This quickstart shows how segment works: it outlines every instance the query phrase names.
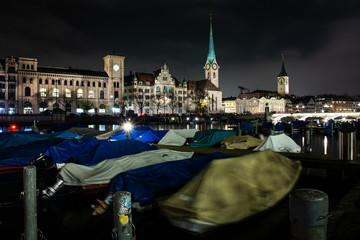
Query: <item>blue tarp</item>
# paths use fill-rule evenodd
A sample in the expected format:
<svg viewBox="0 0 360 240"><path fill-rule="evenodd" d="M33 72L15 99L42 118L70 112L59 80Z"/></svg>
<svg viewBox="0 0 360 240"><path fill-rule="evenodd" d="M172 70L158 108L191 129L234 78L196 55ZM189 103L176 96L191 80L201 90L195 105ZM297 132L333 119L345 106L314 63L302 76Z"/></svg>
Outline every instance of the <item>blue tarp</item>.
<svg viewBox="0 0 360 240"><path fill-rule="evenodd" d="M169 130L154 130L147 126L135 126L130 132L130 139L133 139L144 142L149 143L159 142L165 135L168 131ZM126 132L122 129L109 138L109 139L114 140L122 140L126 139Z"/></svg>
<svg viewBox="0 0 360 240"><path fill-rule="evenodd" d="M194 177L211 161L215 159L221 159L230 157L230 156L217 152L215 153L178 161L166 162L137 169L121 173L114 177L109 184L109 192L126 191L131 192L132 202L139 202L141 206L151 204L154 200L154 198L160 196L165 193L176 190L185 184Z"/></svg>
<svg viewBox="0 0 360 240"><path fill-rule="evenodd" d="M121 157L127 155L139 153L144 151L155 150L158 148L152 145L135 140L128 140L112 141L104 140L76 141L64 141L61 143L48 149L45 153L46 156L52 157L54 163L65 163L70 162L89 166L94 165L106 159L109 159Z"/></svg>
<svg viewBox="0 0 360 240"><path fill-rule="evenodd" d="M53 133L49 134L19 134L15 133L7 136L1 139L0 140L0 149L10 147L18 146L26 144L37 141L41 141L46 140L52 138L65 138L76 139L80 139L80 136L75 134L64 131L64 132Z"/></svg>
<svg viewBox="0 0 360 240"><path fill-rule="evenodd" d="M192 147L210 147L218 143L219 143L225 138L229 136L237 136L236 131L224 130L210 129L206 129L208 130L200 131L196 132L196 133L193 139L191 140L190 145Z"/></svg>
<svg viewBox="0 0 360 240"><path fill-rule="evenodd" d="M51 138L41 141L32 142L19 147L17 146L0 149L0 167L19 166L25 166L29 164L33 159L39 157L41 153L44 154L46 150L50 147L60 143L60 142L65 140L64 139L58 138Z"/></svg>

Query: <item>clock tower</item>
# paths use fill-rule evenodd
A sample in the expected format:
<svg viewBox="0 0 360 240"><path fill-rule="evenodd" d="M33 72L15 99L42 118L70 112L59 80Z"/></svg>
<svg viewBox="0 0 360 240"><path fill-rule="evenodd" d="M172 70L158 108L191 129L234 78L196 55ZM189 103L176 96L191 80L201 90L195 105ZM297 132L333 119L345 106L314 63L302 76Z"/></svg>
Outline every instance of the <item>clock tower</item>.
<svg viewBox="0 0 360 240"><path fill-rule="evenodd" d="M125 57L123 56L112 55L108 55L103 58L104 62L104 70L108 75L109 79L108 80L107 92L106 93L108 96L109 101L114 103L115 104L119 104L122 102L124 91L124 61Z"/></svg>
<svg viewBox="0 0 360 240"><path fill-rule="evenodd" d="M215 54L213 37L212 28L212 17L210 14L210 30L209 47L209 51L208 55L207 60L204 67L205 73L205 79L207 79L211 81L218 89L219 87L219 77L218 72L219 74L219 68L220 68L217 63Z"/></svg>
<svg viewBox="0 0 360 240"><path fill-rule="evenodd" d="M289 94L289 78L286 72L285 67L284 60L284 56L282 53L282 63L281 70L277 78L278 94L284 96Z"/></svg>

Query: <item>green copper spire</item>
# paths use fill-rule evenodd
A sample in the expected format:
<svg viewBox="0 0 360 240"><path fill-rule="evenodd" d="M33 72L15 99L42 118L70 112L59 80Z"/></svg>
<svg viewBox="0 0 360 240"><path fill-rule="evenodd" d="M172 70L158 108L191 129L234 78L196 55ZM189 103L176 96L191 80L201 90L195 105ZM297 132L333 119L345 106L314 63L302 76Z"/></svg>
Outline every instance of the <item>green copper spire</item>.
<svg viewBox="0 0 360 240"><path fill-rule="evenodd" d="M210 13L210 30L209 47L209 51L207 60L211 63L215 60L216 57L215 56L214 42L213 38L212 27L212 17Z"/></svg>
<svg viewBox="0 0 360 240"><path fill-rule="evenodd" d="M285 69L284 58L284 54L282 54L282 63L281 70L279 74L279 76L288 76Z"/></svg>

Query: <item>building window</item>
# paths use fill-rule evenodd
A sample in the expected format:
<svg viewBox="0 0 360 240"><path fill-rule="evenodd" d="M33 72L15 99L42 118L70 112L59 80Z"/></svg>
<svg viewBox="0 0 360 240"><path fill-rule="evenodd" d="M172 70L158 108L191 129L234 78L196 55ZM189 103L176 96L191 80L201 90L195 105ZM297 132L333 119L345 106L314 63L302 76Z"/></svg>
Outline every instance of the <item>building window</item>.
<svg viewBox="0 0 360 240"><path fill-rule="evenodd" d="M25 90L25 96L31 96L31 91L30 87L26 87Z"/></svg>
<svg viewBox="0 0 360 240"><path fill-rule="evenodd" d="M95 87L95 82L93 82L92 86Z"/></svg>
<svg viewBox="0 0 360 240"><path fill-rule="evenodd" d="M53 97L59 97L59 90L55 88L53 91Z"/></svg>
<svg viewBox="0 0 360 240"><path fill-rule="evenodd" d="M102 89L100 92L100 99L104 99L104 91Z"/></svg>
<svg viewBox="0 0 360 240"><path fill-rule="evenodd" d="M81 81L81 86L84 86L84 81Z"/></svg>
<svg viewBox="0 0 360 240"><path fill-rule="evenodd" d="M57 80L57 85L61 85L61 80L59 80L61 79Z"/></svg>
<svg viewBox="0 0 360 240"><path fill-rule="evenodd" d="M78 89L77 94L77 98L83 98L83 90L82 89Z"/></svg>
<svg viewBox="0 0 360 240"><path fill-rule="evenodd" d="M79 81L76 81L76 86L79 86Z"/></svg>
<svg viewBox="0 0 360 240"><path fill-rule="evenodd" d="M116 82L113 83L114 87L115 89L116 87Z"/></svg>
<svg viewBox="0 0 360 240"><path fill-rule="evenodd" d="M55 80L53 78L52 80L52 85L56 84L55 83Z"/></svg>
<svg viewBox="0 0 360 240"><path fill-rule="evenodd" d="M24 76L23 80L23 83L26 83L26 78Z"/></svg>
<svg viewBox="0 0 360 240"><path fill-rule="evenodd" d="M46 89L45 88L41 88L40 91L40 96L42 97L46 97Z"/></svg>
<svg viewBox="0 0 360 240"><path fill-rule="evenodd" d="M101 82L99 82L98 85L99 89L101 86Z"/></svg>
<svg viewBox="0 0 360 240"><path fill-rule="evenodd" d="M163 93L166 93L167 91L166 86L164 86L163 89Z"/></svg>
<svg viewBox="0 0 360 240"><path fill-rule="evenodd" d="M216 78L216 73L214 71L213 75L213 78Z"/></svg>
<svg viewBox="0 0 360 240"><path fill-rule="evenodd" d="M87 86L90 87L90 82L87 82Z"/></svg>
<svg viewBox="0 0 360 240"><path fill-rule="evenodd" d="M39 84L42 84L42 79L40 77L39 81Z"/></svg>
<svg viewBox="0 0 360 240"><path fill-rule="evenodd" d="M30 82L32 85L33 82L33 78L30 78Z"/></svg>
<svg viewBox="0 0 360 240"><path fill-rule="evenodd" d="M160 92L160 87L158 85L156 88L156 92Z"/></svg>
<svg viewBox="0 0 360 240"><path fill-rule="evenodd" d="M167 77L163 77L163 81L167 81Z"/></svg>
<svg viewBox="0 0 360 240"><path fill-rule="evenodd" d="M73 84L73 80L70 80L69 84L70 83L69 85L72 86Z"/></svg>
<svg viewBox="0 0 360 240"><path fill-rule="evenodd" d="M103 87L106 88L106 83L103 83Z"/></svg>
<svg viewBox="0 0 360 240"><path fill-rule="evenodd" d="M45 82L45 84L48 84L48 79L46 79Z"/></svg>
<svg viewBox="0 0 360 240"><path fill-rule="evenodd" d="M22 69L25 69L25 64L22 64Z"/></svg>
<svg viewBox="0 0 360 240"><path fill-rule="evenodd" d="M66 87L67 84L67 80L64 80L64 84Z"/></svg>
<svg viewBox="0 0 360 240"><path fill-rule="evenodd" d="M89 92L89 98L94 98L95 96L94 97L94 92L95 91L91 90Z"/></svg>
<svg viewBox="0 0 360 240"><path fill-rule="evenodd" d="M119 97L119 95L118 91L115 91L114 93L114 97L115 99Z"/></svg>
<svg viewBox="0 0 360 240"><path fill-rule="evenodd" d="M169 87L169 93L172 93L172 87Z"/></svg>
<svg viewBox="0 0 360 240"><path fill-rule="evenodd" d="M117 88L119 88L119 82L117 82Z"/></svg>
<svg viewBox="0 0 360 240"><path fill-rule="evenodd" d="M66 98L71 98L71 90L70 89L66 89L65 92Z"/></svg>

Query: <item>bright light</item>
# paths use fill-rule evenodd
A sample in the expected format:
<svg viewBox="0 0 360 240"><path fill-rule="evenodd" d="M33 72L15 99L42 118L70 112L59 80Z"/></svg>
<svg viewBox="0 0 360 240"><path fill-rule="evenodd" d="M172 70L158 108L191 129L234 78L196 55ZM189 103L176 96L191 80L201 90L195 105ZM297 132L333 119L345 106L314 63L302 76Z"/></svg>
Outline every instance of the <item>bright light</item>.
<svg viewBox="0 0 360 240"><path fill-rule="evenodd" d="M16 131L17 130L17 126L14 124L10 126L10 127L12 131Z"/></svg>
<svg viewBox="0 0 360 240"><path fill-rule="evenodd" d="M133 127L131 123L130 122L126 122L123 126L123 129L126 131L130 131L132 128Z"/></svg>

